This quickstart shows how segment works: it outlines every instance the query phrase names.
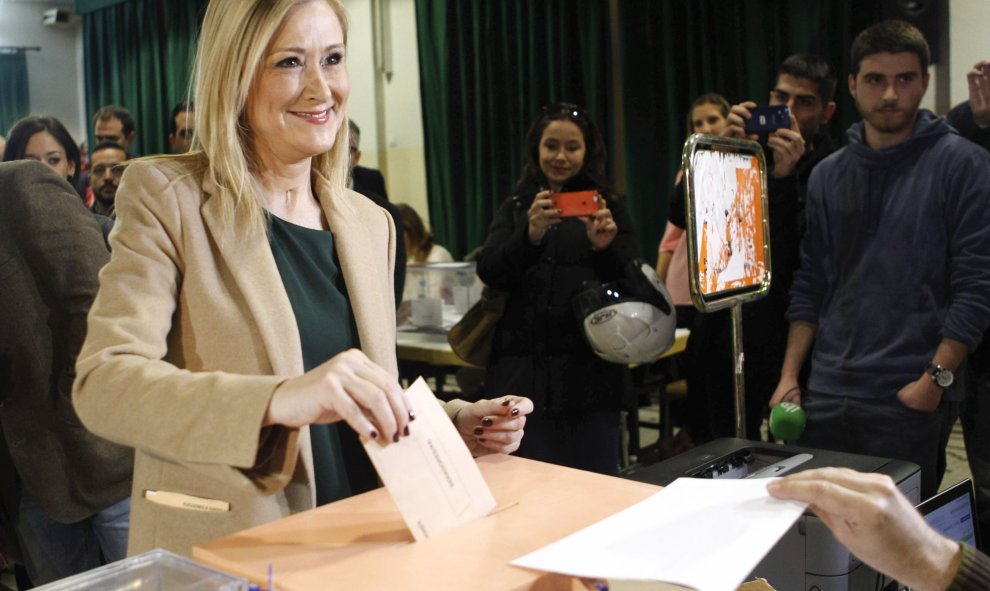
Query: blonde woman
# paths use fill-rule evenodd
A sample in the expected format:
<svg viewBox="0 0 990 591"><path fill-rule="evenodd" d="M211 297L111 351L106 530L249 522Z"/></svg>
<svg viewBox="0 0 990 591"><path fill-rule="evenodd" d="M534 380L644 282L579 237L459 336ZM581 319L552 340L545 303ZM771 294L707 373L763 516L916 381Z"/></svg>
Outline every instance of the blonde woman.
<svg viewBox="0 0 990 591"><path fill-rule="evenodd" d="M129 554L160 546L187 556L196 544L352 494L376 484L373 471L362 460L358 437L397 443L417 425L396 377L393 289L395 229L387 212L345 187L348 152L347 124L346 14L338 0L213 0L206 10L197 54L194 93L198 121L191 154L135 161L126 171L117 196L118 222L111 241L115 252L101 274L101 287L89 318L89 334L78 360L73 400L84 423L99 436L136 448ZM452 402L445 407L474 454L510 451L518 446L530 401L508 395L497 401Z"/></svg>

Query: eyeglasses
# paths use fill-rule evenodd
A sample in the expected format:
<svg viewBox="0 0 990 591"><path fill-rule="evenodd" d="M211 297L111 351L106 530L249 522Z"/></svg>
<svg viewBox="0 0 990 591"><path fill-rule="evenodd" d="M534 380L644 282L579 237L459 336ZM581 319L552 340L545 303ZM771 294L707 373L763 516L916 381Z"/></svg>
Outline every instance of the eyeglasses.
<svg viewBox="0 0 990 591"><path fill-rule="evenodd" d="M559 115L565 115L571 119L588 120L588 111L576 104L564 102L558 102L547 105L542 108L543 114L548 116Z"/></svg>
<svg viewBox="0 0 990 591"><path fill-rule="evenodd" d="M91 175L95 177L104 177L110 171L111 177L114 181L119 181L121 178L125 168L126 168L126 164L107 165L103 164L97 164L91 168Z"/></svg>

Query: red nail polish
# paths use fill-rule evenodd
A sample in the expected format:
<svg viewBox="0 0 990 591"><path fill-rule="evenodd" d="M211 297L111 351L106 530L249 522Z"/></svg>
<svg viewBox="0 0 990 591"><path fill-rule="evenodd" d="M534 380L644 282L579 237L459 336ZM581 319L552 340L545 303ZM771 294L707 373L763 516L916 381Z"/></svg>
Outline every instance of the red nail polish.
<svg viewBox="0 0 990 591"><path fill-rule="evenodd" d="M518 408L513 408L510 414L513 416L518 416L520 411L519 410Z"/></svg>
<svg viewBox="0 0 990 591"><path fill-rule="evenodd" d="M506 399L500 404L503 406L508 406L511 402L511 400L510 399Z"/></svg>
<svg viewBox="0 0 990 591"><path fill-rule="evenodd" d="M409 436L410 434L409 426L407 424L404 429L404 434L405 436Z"/></svg>
<svg viewBox="0 0 990 591"><path fill-rule="evenodd" d="M484 433L484 430L480 427L475 427L473 431L474 434L476 435L480 435Z"/></svg>
<svg viewBox="0 0 990 591"><path fill-rule="evenodd" d="M411 410L408 413L409 418L411 421L416 419L415 413Z"/></svg>
<svg viewBox="0 0 990 591"><path fill-rule="evenodd" d="M373 430L371 430L369 436L370 434L371 439L376 439L378 438L378 434L377 431Z"/></svg>
<svg viewBox="0 0 990 591"><path fill-rule="evenodd" d="M392 438L393 442L398 442L400 438L400 436L399 432L396 432Z"/></svg>
<svg viewBox="0 0 990 591"><path fill-rule="evenodd" d="M486 427L490 427L493 423L493 419L489 417L487 417L482 419L482 425Z"/></svg>

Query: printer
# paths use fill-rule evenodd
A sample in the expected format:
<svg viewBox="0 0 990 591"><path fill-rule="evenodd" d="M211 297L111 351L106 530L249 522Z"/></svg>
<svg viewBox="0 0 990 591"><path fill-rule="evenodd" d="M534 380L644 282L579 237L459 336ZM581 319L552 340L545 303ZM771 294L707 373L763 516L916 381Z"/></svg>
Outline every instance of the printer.
<svg viewBox="0 0 990 591"><path fill-rule="evenodd" d="M920 501L920 470L917 465L903 461L733 438L717 439L662 462L630 470L623 477L658 485L667 485L680 477L717 478L771 477L819 467L844 467L863 472L874 472L889 475L904 495L916 506ZM752 572L752 576L765 578L775 588L782 591L864 591L877 589L880 577L876 571L863 564L839 543L823 523L809 511L800 518Z"/></svg>

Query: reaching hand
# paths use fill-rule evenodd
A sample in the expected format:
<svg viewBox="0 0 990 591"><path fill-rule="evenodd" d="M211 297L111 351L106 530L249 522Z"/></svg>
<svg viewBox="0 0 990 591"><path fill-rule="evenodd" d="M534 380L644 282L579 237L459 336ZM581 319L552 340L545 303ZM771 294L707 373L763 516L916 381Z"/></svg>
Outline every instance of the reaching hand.
<svg viewBox="0 0 990 591"><path fill-rule="evenodd" d="M379 439L386 444L408 434L409 423L413 418L410 404L398 382L385 370L366 357L360 350L352 349L335 356L326 362L300 376L286 380L276 388L264 418L264 425L279 424L295 428L311 424L328 423L343 420L362 437Z"/></svg>
<svg viewBox="0 0 990 591"><path fill-rule="evenodd" d="M975 123L979 125L990 125L990 61L980 61L966 74L969 88L969 99Z"/></svg>
<svg viewBox="0 0 990 591"><path fill-rule="evenodd" d="M492 453L511 453L519 447L523 436L526 417L534 408L532 401L525 397L513 396L506 396L496 399L478 401L460 410L455 417L454 421L457 429L475 457Z"/></svg>
<svg viewBox="0 0 990 591"><path fill-rule="evenodd" d="M556 209L554 201L549 198L550 191L542 191L535 196L532 204L528 212L529 225L528 228L528 234L530 242L535 245L539 244L543 239L550 226L561 222L560 211Z"/></svg>
<svg viewBox="0 0 990 591"><path fill-rule="evenodd" d="M771 481L767 487L770 494L776 498L806 502L842 544L861 560L876 570L891 576L912 589L941 591L947 589L959 565L961 551L956 543L940 535L928 525L914 507L898 490L889 475L865 474L842 468L824 468L802 472Z"/></svg>

